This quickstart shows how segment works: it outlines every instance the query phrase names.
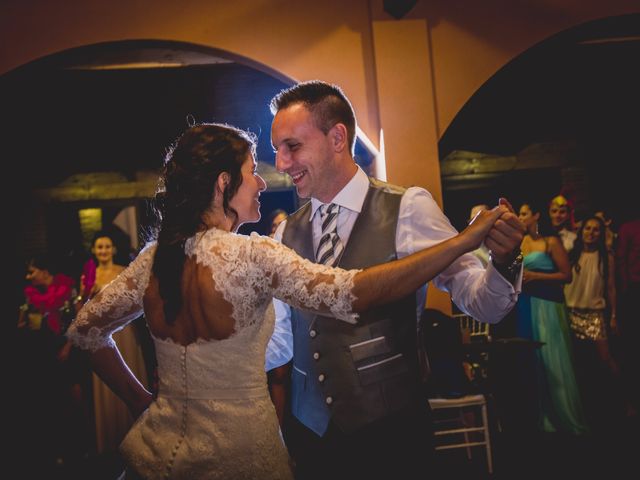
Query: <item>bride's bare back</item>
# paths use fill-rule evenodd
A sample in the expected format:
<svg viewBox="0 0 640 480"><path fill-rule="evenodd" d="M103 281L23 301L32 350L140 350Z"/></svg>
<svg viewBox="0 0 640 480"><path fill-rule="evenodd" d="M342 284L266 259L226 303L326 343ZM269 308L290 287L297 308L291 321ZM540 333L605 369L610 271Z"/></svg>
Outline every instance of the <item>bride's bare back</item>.
<svg viewBox="0 0 640 480"><path fill-rule="evenodd" d="M215 285L211 269L197 262L195 257L191 256L186 258L181 282L182 290L183 304L174 322L170 324L166 322L159 291L157 278L152 274L143 299L147 323L152 334L157 338L165 339L170 337L176 344L187 345L199 339L208 340L212 339L219 340L225 339L235 333L235 321L232 316L233 308L231 304L225 300L223 296Z"/></svg>

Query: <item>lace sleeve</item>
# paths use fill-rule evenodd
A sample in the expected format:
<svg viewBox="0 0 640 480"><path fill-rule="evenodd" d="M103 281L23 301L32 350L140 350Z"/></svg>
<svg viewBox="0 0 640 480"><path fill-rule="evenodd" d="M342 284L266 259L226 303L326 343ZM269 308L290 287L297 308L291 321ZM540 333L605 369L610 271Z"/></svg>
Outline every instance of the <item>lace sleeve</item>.
<svg viewBox="0 0 640 480"><path fill-rule="evenodd" d="M270 238L252 234L252 260L262 273L262 288L270 294L294 307L322 314L327 314L350 323L356 323L358 315L352 311L352 305L356 298L353 294L353 277L361 270L347 270L314 263L299 256L291 249L277 242Z"/></svg>
<svg viewBox="0 0 640 480"><path fill-rule="evenodd" d="M115 279L106 286L92 299L84 305L68 329L66 335L72 343L83 349L94 351L104 347L115 346L111 335L120 330L142 313L142 298L148 283L155 250L155 244L149 244L144 248L133 262Z"/></svg>

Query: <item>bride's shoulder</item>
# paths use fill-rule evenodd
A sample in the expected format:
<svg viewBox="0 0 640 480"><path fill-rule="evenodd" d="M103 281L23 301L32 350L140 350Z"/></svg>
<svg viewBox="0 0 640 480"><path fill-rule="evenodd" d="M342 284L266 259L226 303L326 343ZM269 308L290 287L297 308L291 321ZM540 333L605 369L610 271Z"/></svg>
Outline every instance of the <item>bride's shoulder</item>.
<svg viewBox="0 0 640 480"><path fill-rule="evenodd" d="M185 242L185 252L188 256L197 255L195 256L222 255L228 257L236 255L242 248L247 248L249 237L213 228L196 234Z"/></svg>
<svg viewBox="0 0 640 480"><path fill-rule="evenodd" d="M270 237L253 232L248 235L212 229L196 235L187 241L185 245L185 253L190 256L195 255L199 257L212 255L217 256L222 256L228 259L245 255L252 255L259 251L274 251L283 246Z"/></svg>
<svg viewBox="0 0 640 480"><path fill-rule="evenodd" d="M256 232L251 232L248 236L244 236L250 240L250 241L255 242L264 242L268 244L278 243L272 238L268 236L262 235Z"/></svg>
<svg viewBox="0 0 640 480"><path fill-rule="evenodd" d="M247 237L252 247L267 249L268 251L279 250L283 249L284 245L269 236L261 235L256 232L253 232Z"/></svg>

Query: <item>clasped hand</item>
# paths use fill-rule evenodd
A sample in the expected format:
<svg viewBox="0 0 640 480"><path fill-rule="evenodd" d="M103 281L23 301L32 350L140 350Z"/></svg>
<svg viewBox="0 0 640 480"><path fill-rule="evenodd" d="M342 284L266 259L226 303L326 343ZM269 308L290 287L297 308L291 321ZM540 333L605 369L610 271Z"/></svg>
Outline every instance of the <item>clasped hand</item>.
<svg viewBox="0 0 640 480"><path fill-rule="evenodd" d="M504 198L500 198L498 206L504 208L502 215L497 219L488 233L484 241L487 248L491 251L492 257L496 263L501 264L511 263L519 249L526 231L526 227L519 219L510 203Z"/></svg>

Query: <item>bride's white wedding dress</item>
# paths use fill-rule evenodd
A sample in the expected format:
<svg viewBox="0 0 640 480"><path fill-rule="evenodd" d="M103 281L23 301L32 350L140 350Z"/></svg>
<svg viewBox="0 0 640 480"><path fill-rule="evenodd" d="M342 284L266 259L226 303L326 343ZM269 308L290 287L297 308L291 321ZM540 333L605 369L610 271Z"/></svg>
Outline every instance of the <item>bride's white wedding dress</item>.
<svg viewBox="0 0 640 480"><path fill-rule="evenodd" d="M215 288L233 308L236 332L224 340L200 340L184 346L167 339L154 338L158 365L159 389L158 397L132 427L120 448L128 466L145 478L234 479L292 479L287 452L280 435L276 414L268 392L264 367L266 345L273 331L274 319L271 299L275 296L294 306L324 313L354 323L356 315L351 312L353 277L357 271L334 269L304 260L288 248L268 238L255 235L245 236L212 229L197 235L186 242L185 253L210 270ZM113 344L110 336L143 313L143 295L148 285L156 246L150 243L127 269L80 312L67 334L76 345L93 350Z"/></svg>

